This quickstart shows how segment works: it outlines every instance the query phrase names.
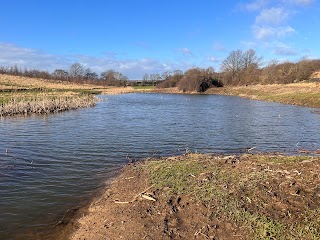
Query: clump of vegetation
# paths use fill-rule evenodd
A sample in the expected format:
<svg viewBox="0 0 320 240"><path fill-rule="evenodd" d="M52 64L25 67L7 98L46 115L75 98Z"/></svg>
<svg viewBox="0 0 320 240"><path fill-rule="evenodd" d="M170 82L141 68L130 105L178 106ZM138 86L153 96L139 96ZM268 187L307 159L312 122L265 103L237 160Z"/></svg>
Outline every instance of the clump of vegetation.
<svg viewBox="0 0 320 240"><path fill-rule="evenodd" d="M214 72L212 68L203 69L197 68L192 68L183 73L180 71L176 71L171 74L166 74L166 80L162 82L157 85L158 88L166 88L177 87L180 91L187 92L204 92L208 89L212 87L223 87L222 81L218 80L218 74Z"/></svg>
<svg viewBox="0 0 320 240"><path fill-rule="evenodd" d="M206 205L209 210L208 217L227 222L231 222L242 229L244 239L320 239L320 197L320 176L313 170L319 168L320 157L301 156L259 155L225 156L213 156L194 154L189 155L163 160L150 160L145 162L143 167L147 170L155 187L168 199L175 195L189 196L192 200Z"/></svg>
<svg viewBox="0 0 320 240"><path fill-rule="evenodd" d="M79 95L54 96L46 95L27 96L21 97L9 98L2 100L0 107L0 116L10 116L20 114L26 115L31 114L44 114L55 113L73 109L88 107L94 106L96 104L97 100L96 96L85 94Z"/></svg>
<svg viewBox="0 0 320 240"><path fill-rule="evenodd" d="M56 81L46 81L39 79L6 75L0 75L0 116L10 116L20 114L26 115L35 113L40 114L54 113L78 108L94 106L98 99L93 95L101 92L100 88L96 89L93 85L63 83Z"/></svg>

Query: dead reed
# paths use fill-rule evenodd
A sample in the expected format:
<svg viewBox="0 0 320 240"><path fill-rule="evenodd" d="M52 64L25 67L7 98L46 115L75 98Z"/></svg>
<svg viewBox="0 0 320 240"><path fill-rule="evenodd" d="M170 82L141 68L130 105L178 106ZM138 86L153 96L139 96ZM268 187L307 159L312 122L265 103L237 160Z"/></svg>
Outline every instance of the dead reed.
<svg viewBox="0 0 320 240"><path fill-rule="evenodd" d="M88 94L83 94L79 95L57 96L39 96L31 98L11 98L4 102L0 106L0 117L16 115L21 114L25 115L32 114L44 114L55 113L73 109L89 107L94 106L98 100L94 95Z"/></svg>

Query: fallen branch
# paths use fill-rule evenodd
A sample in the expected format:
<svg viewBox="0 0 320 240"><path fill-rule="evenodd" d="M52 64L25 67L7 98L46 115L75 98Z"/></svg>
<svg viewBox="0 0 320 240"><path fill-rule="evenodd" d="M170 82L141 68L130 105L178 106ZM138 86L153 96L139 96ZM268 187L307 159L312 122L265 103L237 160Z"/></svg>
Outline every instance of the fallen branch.
<svg viewBox="0 0 320 240"><path fill-rule="evenodd" d="M247 151L249 152L257 148L255 147L251 147L253 148L249 148Z"/></svg>
<svg viewBox="0 0 320 240"><path fill-rule="evenodd" d="M151 201L156 201L156 199L155 199L149 196L144 194L147 191L153 187L153 185L151 185L151 186L143 190L143 191L136 195L134 197L131 201L121 201L115 200L114 203L121 204L128 204L133 202L137 200L138 197L141 197L145 199L150 198L150 199L147 200L151 200L151 198L154 199Z"/></svg>
<svg viewBox="0 0 320 240"><path fill-rule="evenodd" d="M147 200L154 201L156 201L156 199L150 196L145 194L141 194L141 197Z"/></svg>

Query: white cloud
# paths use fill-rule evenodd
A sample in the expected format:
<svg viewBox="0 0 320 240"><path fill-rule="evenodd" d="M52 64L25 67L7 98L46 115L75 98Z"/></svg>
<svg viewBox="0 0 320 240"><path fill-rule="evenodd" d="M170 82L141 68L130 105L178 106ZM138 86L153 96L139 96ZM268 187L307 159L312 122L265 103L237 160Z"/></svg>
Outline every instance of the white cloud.
<svg viewBox="0 0 320 240"><path fill-rule="evenodd" d="M288 3L300 6L309 6L311 5L316 1L312 0L284 0L282 1L284 4L288 4Z"/></svg>
<svg viewBox="0 0 320 240"><path fill-rule="evenodd" d="M281 38L285 37L290 34L295 33L295 31L292 27L288 26L273 27L265 26L255 26L257 25L253 26L254 37L259 40L269 40L275 38Z"/></svg>
<svg viewBox="0 0 320 240"><path fill-rule="evenodd" d="M272 25L277 26L284 23L288 18L289 14L288 11L284 10L285 9L278 7L279 8L272 7L274 8L265 9L264 8L256 18L255 23L257 25L263 25L267 24L268 25Z"/></svg>
<svg viewBox="0 0 320 240"><path fill-rule="evenodd" d="M5 66L10 66L17 65L21 67L29 67L37 69L48 70L59 68L65 65L70 63L70 59L57 55L52 55L36 49L26 48L20 47L10 43L0 43L0 53L1 51L0 60L0 65Z"/></svg>
<svg viewBox="0 0 320 240"><path fill-rule="evenodd" d="M264 7L268 4L269 0L257 0L249 3L243 4L242 3L241 7L246 10L249 11L256 11L263 8Z"/></svg>
<svg viewBox="0 0 320 240"><path fill-rule="evenodd" d="M294 56L298 54L298 52L287 45L283 43L277 43L274 47L273 52L274 54L282 56Z"/></svg>
<svg viewBox="0 0 320 240"><path fill-rule="evenodd" d="M273 40L285 37L297 31L287 24L291 14L291 10L287 10L282 7L272 7L267 9L262 9L256 17L255 22L252 27L254 37L259 40Z"/></svg>
<svg viewBox="0 0 320 240"><path fill-rule="evenodd" d="M221 61L221 58L212 56L208 57L207 58L207 59L209 62L218 63Z"/></svg>
<svg viewBox="0 0 320 240"><path fill-rule="evenodd" d="M172 71L178 69L185 70L193 66L191 65L193 64L184 62L178 63L171 61L162 61L155 59L148 58L134 59L124 59L117 56L117 54L106 54L102 56L96 57L84 55L53 55L37 49L25 48L9 43L0 43L0 66L11 66L16 65L22 68L26 67L32 69L46 70L52 72L56 69L64 69L68 70L71 64L78 62L86 67L90 68L99 74L103 71L113 69L120 72L129 77L129 79L142 79L143 74L148 73L161 73L165 71ZM180 50L185 54L192 54L189 49L185 48Z"/></svg>

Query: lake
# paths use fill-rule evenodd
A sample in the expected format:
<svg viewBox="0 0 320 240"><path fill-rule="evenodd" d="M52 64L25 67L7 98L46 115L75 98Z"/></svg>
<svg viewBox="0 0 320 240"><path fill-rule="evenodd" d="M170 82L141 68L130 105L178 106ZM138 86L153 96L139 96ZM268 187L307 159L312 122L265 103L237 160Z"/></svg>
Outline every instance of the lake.
<svg viewBox="0 0 320 240"><path fill-rule="evenodd" d="M280 152L286 154L297 154L297 148L312 150L320 149L320 116L315 109L225 96L207 95L141 94L127 94L123 95L100 95L101 100L96 107L65 112L54 115L0 118L0 239L19 239L22 235L31 234L29 239L34 239L38 231L51 230L63 216L67 210L90 198L121 166L131 160L137 160L147 157L177 155L188 151L204 153L235 154L243 153L252 148L258 152Z"/></svg>

